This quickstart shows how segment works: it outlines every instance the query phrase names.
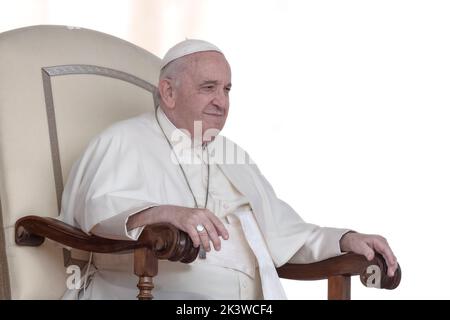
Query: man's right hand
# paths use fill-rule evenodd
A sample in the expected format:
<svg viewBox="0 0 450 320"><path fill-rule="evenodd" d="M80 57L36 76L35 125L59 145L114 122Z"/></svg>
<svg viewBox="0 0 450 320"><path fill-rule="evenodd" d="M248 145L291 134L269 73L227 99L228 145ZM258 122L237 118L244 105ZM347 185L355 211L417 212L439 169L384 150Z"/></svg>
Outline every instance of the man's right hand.
<svg viewBox="0 0 450 320"><path fill-rule="evenodd" d="M189 234L195 247L197 248L201 243L206 252L211 250L210 242L211 240L216 251L220 250L221 244L219 237L227 240L229 235L224 225L220 219L207 209L190 208L170 205L160 205L162 206L153 207L140 212L132 216L128 219L127 226L128 230L146 225L158 223L170 223L179 229ZM196 229L198 225L204 225L204 230L200 232Z"/></svg>

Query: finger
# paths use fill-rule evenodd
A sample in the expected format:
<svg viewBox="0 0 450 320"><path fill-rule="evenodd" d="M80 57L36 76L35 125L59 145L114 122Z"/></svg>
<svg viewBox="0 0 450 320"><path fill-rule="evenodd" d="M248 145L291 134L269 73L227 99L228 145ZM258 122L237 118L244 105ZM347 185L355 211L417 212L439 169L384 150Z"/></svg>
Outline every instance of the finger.
<svg viewBox="0 0 450 320"><path fill-rule="evenodd" d="M208 215L208 216L214 225L216 229L218 234L220 234L223 239L227 240L229 237L228 231L222 221L216 216L212 213L210 212Z"/></svg>
<svg viewBox="0 0 450 320"><path fill-rule="evenodd" d="M205 227L205 229L202 231L197 231L198 234L200 238L200 241L205 251L209 252L211 250L210 247L210 239Z"/></svg>
<svg viewBox="0 0 450 320"><path fill-rule="evenodd" d="M361 242L361 244L358 250L359 252L355 252L364 255L368 261L370 261L374 258L375 254L374 250L365 242Z"/></svg>
<svg viewBox="0 0 450 320"><path fill-rule="evenodd" d="M215 227L213 223L209 221L206 221L204 224L206 230L211 240L216 251L219 251L221 246L221 243L217 232Z"/></svg>
<svg viewBox="0 0 450 320"><path fill-rule="evenodd" d="M385 240L378 239L374 241L374 248L377 252L381 253L388 267L388 276L393 277L397 268L397 260L386 240Z"/></svg>
<svg viewBox="0 0 450 320"><path fill-rule="evenodd" d="M393 277L394 276L396 271L398 267L398 265L396 262L394 265L390 266L388 266L388 275L389 277Z"/></svg>
<svg viewBox="0 0 450 320"><path fill-rule="evenodd" d="M188 229L187 231L189 235L193 242L194 247L197 248L200 244L200 239L199 235L197 231L194 227L188 227Z"/></svg>

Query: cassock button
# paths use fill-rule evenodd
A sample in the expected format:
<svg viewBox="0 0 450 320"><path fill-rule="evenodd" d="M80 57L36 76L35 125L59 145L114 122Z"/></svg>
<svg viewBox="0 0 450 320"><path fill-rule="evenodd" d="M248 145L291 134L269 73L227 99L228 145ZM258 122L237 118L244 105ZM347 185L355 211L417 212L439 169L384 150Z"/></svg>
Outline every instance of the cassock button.
<svg viewBox="0 0 450 320"><path fill-rule="evenodd" d="M228 209L229 207L229 205L225 203L224 202L223 207L224 209Z"/></svg>

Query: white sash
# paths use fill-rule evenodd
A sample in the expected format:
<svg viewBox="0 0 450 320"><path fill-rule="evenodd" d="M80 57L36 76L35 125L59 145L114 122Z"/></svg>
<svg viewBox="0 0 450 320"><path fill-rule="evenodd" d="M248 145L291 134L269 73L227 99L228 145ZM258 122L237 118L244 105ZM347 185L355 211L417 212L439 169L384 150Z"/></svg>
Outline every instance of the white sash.
<svg viewBox="0 0 450 320"><path fill-rule="evenodd" d="M245 236L249 245L256 257L258 262L261 281L264 299L269 300L285 300L287 298L277 273L273 262L268 250L261 232L251 211L245 210L247 211L236 211L234 214L240 221Z"/></svg>

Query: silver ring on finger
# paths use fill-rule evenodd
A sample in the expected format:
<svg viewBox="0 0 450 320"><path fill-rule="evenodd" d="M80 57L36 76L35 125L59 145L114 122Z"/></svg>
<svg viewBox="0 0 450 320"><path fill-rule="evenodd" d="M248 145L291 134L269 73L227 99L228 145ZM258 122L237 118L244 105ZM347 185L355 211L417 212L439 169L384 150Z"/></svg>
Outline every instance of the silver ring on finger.
<svg viewBox="0 0 450 320"><path fill-rule="evenodd" d="M204 225L203 224L199 224L196 226L196 230L199 232L203 232L205 229Z"/></svg>

